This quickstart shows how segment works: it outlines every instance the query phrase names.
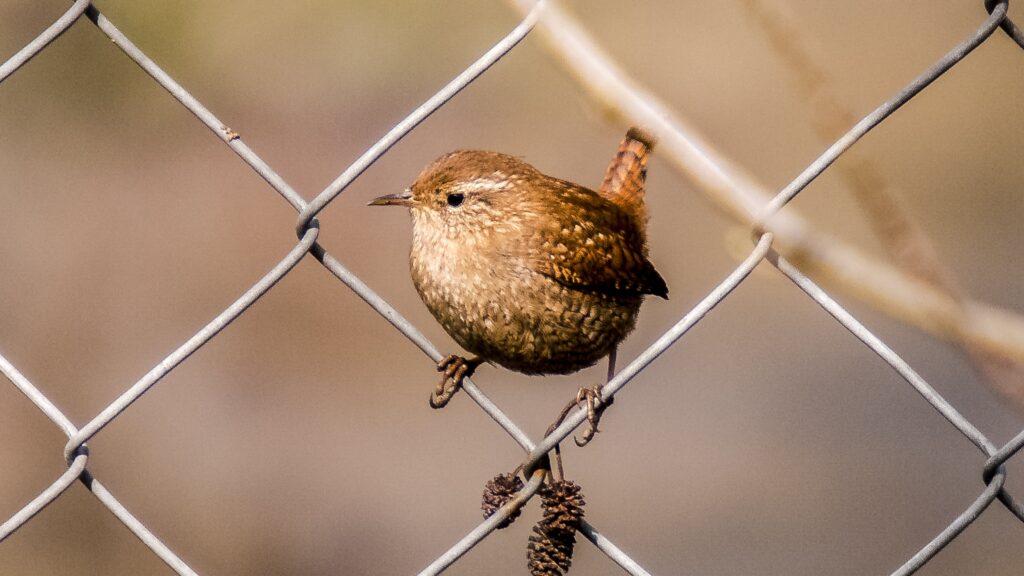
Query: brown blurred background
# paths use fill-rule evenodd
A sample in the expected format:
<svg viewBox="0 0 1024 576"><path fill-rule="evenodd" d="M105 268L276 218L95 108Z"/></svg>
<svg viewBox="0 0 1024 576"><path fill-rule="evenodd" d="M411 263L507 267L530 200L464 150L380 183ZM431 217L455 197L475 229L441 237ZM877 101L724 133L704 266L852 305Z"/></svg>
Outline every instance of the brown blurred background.
<svg viewBox="0 0 1024 576"><path fill-rule="evenodd" d="M485 480L518 464L522 452L464 395L440 413L426 406L436 375L429 360L309 257L265 297L91 441L90 470L141 520L201 574L408 574L418 572L480 521L479 498ZM623 391L591 447L566 449L567 474L584 486L591 522L653 574L889 574L937 534L980 493L983 457L889 368L772 269L762 270ZM295 213L279 196L85 19L0 87L0 351L77 424L81 426L247 289L293 246ZM309 199L393 125L516 25L519 16L503 2L317 2L104 0L98 8ZM999 34L856 146L876 161L939 247L941 257L973 297L1021 312L1024 161L1024 53ZM366 208L369 198L404 189L427 161L452 148L479 147L519 154L546 172L596 187L626 125L610 124L537 42L530 39L398 145L321 214L321 242L446 351L456 349L418 300L407 274L409 221L401 212ZM785 185L825 148L808 124L806 104L754 18L737 2L573 0L564 2L628 71L772 189ZM860 116L874 108L971 32L985 17L980 0L839 3L788 0L783 5L830 69L841 99ZM723 240L733 226L658 157L649 175L652 258L670 285L671 301L650 300L619 357L627 362L685 313L736 265ZM0 575L168 574L172 572L78 484L0 546ZM960 351L844 295L839 298L998 445L1024 427L1023 418L974 373ZM12 386L0 380L0 519L9 517L63 472L63 435ZM1024 568L1024 527L997 503L921 573L1019 575ZM569 377L528 377L485 366L476 382L536 439L577 387L599 381L603 366ZM874 253L881 252L841 180L828 172L793 204L816 225ZM449 571L453 574L525 574L526 536L540 512L532 502L522 520L485 540ZM8 58L66 9L66 2L0 2L0 57ZM585 541L578 546L572 574L620 574L619 569ZM1009 487L1024 495L1020 463L1011 461Z"/></svg>

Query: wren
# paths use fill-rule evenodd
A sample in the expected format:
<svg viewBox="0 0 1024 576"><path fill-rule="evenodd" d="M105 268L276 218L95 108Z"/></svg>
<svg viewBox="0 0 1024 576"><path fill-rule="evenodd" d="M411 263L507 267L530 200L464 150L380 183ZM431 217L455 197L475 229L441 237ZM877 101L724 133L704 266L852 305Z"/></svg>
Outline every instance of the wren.
<svg viewBox="0 0 1024 576"><path fill-rule="evenodd" d="M644 189L647 157L654 141L638 129L629 130L598 192L545 174L513 156L489 151L461 150L448 153L427 166L407 191L374 199L369 205L409 207L413 226L410 262L412 280L423 302L445 331L462 347L477 356L470 360L451 355L438 366L445 374L430 404L440 408L479 363L486 361L526 374L568 374L592 365L615 350L618 344L632 331L645 294L667 298L667 285L648 259Z"/></svg>

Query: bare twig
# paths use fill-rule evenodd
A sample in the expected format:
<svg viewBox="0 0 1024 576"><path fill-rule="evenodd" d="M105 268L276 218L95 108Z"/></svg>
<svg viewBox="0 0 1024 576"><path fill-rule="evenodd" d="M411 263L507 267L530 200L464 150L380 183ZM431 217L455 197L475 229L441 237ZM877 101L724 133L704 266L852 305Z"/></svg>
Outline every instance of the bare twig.
<svg viewBox="0 0 1024 576"><path fill-rule="evenodd" d="M974 300L964 300L960 306L943 290L829 235L816 229L789 207L772 217L769 228L776 234L776 246L805 271L882 311L942 338L964 343L979 352L1009 359L1024 360L1024 318L1015 313ZM714 206L743 224L753 224L758 212L772 197L771 191L712 147L699 132L673 113L670 108L624 73L567 11L553 3L535 30L559 62L592 98L613 118L649 128L658 138L660 155L691 180ZM532 5L526 0L511 0L516 9L525 10Z"/></svg>
<svg viewBox="0 0 1024 576"><path fill-rule="evenodd" d="M951 315L959 315L959 325L970 324L977 321L964 306L967 296L950 271L940 260L933 244L907 210L897 191L892 188L874 161L852 148L834 168L845 181L866 214L869 223L893 262L900 269L933 287L951 302ZM799 92L810 112L811 124L821 139L830 142L839 137L856 119L851 110L836 96L828 70L818 61L801 28L793 23L792 19L770 0L746 0L744 4L762 26L769 40L785 64L793 71ZM953 340L962 347L970 360L996 390L1014 402L1019 409L1024 408L1024 364L1003 353L987 350L970 339L957 338Z"/></svg>

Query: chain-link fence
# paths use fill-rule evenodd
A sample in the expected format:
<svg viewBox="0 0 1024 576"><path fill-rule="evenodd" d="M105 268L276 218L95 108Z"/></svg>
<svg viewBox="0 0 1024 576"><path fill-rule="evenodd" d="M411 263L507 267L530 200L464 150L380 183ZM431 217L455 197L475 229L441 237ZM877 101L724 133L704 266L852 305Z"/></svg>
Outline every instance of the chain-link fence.
<svg viewBox="0 0 1024 576"><path fill-rule="evenodd" d="M980 26L922 74L847 131L782 190L768 199L760 185L713 154L650 95L628 82L569 15L546 0L522 3L524 19L505 37L373 145L309 203L227 125L153 61L88 1L79 0L55 23L0 67L0 81L6 80L85 17L218 137L295 209L297 243L269 272L211 321L82 426L78 426L10 362L0 356L0 371L69 438L64 449L68 470L0 526L0 539L7 539L79 482L159 557L178 574L196 574L187 562L137 518L90 472L87 442L132 407L137 400L246 311L310 255L435 362L443 355L423 333L320 243L320 213L402 138L521 43L538 26L553 51L587 90L599 95L608 110L632 123L649 127L660 139L658 153L686 172L740 220L751 223L754 246L730 274L651 345L611 378L603 388L604 397L621 397L622 389L686 334L765 262L790 280L894 370L984 455L983 482L975 500L893 574L912 574L956 538L997 500L1019 520L1024 520L1024 508L1004 487L1008 476L1004 465L1024 443L1024 431L1002 446L990 440L895 352L806 275L808 269L833 273L851 263L842 250L814 250L827 241L812 237L804 221L782 209L866 134L988 40L1009 38L1024 49L1024 34L1007 18L1008 2L986 2L987 17L979 10ZM877 288L889 305L927 316L947 315L940 323L983 370L996 364L993 350L1002 345L1012 349L1014 335L991 330L972 307L954 305L961 300L926 257L916 255L905 262L924 263L920 290L907 296L885 284ZM587 419L585 409L575 411L545 439L533 439L468 379L465 393L528 454L523 461L508 463L532 472L524 489L505 508L506 513L528 501L543 483L545 472L534 466ZM504 514L499 513L479 524L427 566L420 574L435 574L445 570L494 531ZM646 574L643 557L632 558L599 528L601 517L582 524L582 535L629 574ZM785 44L792 37L770 13L761 12L769 32L798 69L815 78L813 63L803 61L799 47ZM936 294L955 303L935 311L921 294ZM893 244L920 242L898 225Z"/></svg>

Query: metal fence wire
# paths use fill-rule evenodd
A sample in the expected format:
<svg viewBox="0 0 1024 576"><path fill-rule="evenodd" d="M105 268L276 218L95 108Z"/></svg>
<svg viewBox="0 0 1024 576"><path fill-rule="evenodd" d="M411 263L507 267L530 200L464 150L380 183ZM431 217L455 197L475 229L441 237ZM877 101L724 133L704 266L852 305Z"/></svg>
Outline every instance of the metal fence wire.
<svg viewBox="0 0 1024 576"><path fill-rule="evenodd" d="M481 57L389 131L310 202L306 202L270 165L261 159L243 140L137 47L88 0L76 0L70 10L0 67L0 81L6 80L84 16L150 76L219 137L297 211L297 243L278 264L221 313L86 423L79 428L7 359L0 357L0 371L69 438L64 449L68 470L0 526L0 541L25 525L78 481L177 574L192 575L197 573L116 499L88 469L90 454L86 443L132 406L134 402L254 304L309 254L436 362L442 356L432 343L397 311L318 243L318 214L405 135L514 48L537 26L557 31L556 47L588 82L608 84L609 105L634 122L651 128L669 151L707 164L711 186L741 189L747 185L741 176L706 156L678 125L646 95L618 81L615 70L589 45L566 14L546 0L530 3L520 0L525 16L519 24ZM603 386L604 397L619 395L625 386L717 306L764 261L788 279L888 364L953 426L988 457L982 469L984 484L973 503L892 574L911 574L931 560L944 547L955 539L996 500L1024 522L1024 507L1004 487L1007 475L1004 465L1024 444L1024 431L1002 446L996 445L940 395L914 369L775 248L787 216L779 212L863 136L994 35L998 29L1024 49L1024 34L1007 18L1008 2L985 1L986 16L978 29L891 98L855 124L791 182L767 202L747 207L747 220L752 223L753 247L742 263L680 320ZM587 418L585 409L575 411L552 433L538 442L530 438L469 380L465 392L528 454L522 463L528 471ZM494 514L437 557L420 574L438 574L493 532L504 514ZM648 574L639 561L630 557L593 525L584 521L581 534L629 574ZM511 510L532 497L543 481L544 470L535 470L523 490L504 509Z"/></svg>

